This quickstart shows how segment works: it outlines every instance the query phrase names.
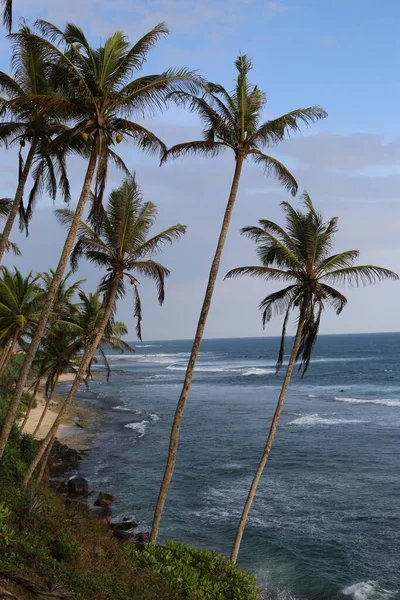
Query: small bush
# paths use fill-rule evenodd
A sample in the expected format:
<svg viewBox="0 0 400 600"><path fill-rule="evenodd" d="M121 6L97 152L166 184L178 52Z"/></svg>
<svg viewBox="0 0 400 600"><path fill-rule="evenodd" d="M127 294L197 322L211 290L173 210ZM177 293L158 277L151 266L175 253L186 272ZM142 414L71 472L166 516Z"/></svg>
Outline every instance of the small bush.
<svg viewBox="0 0 400 600"><path fill-rule="evenodd" d="M160 579L170 588L180 592L179 598L194 600L257 600L260 593L255 578L249 572L239 569L224 557L217 553L193 548L184 544L168 541L165 546L147 546L143 551L130 546L125 547L125 551L134 559L139 570L143 570Z"/></svg>
<svg viewBox="0 0 400 600"><path fill-rule="evenodd" d="M23 478L27 466L33 459L38 449L38 443L31 435L21 432L17 424L13 424L10 434L0 465L0 481L3 480L10 482L20 482ZM11 396L11 392L7 392L3 390L0 393L0 429L6 414ZM26 395L25 400L29 401L29 395Z"/></svg>
<svg viewBox="0 0 400 600"><path fill-rule="evenodd" d="M10 509L6 506L4 502L0 502L0 545L8 545L13 539L15 535L15 531L8 525L8 520L10 517L11 513Z"/></svg>

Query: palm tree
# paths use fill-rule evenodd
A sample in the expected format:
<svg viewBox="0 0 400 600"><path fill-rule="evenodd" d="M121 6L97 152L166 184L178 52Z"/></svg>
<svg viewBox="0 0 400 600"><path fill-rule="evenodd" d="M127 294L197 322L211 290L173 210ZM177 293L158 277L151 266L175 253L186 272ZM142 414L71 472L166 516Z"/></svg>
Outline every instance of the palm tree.
<svg viewBox="0 0 400 600"><path fill-rule="evenodd" d="M104 303L102 299L100 289L93 293L86 293L82 291L79 294L80 303L77 307L76 312L64 318L62 322L70 328L71 332L74 332L75 338L73 346L74 350L85 350L90 344L100 325L104 316ZM99 343L97 350L101 360L105 366L108 380L111 372L107 357L105 350L109 348L124 353L125 351L134 352L134 348L122 339L122 336L127 334L128 330L125 324L119 321L116 322L112 319L109 326L104 333ZM85 381L92 377L90 364L86 375L85 376Z"/></svg>
<svg viewBox="0 0 400 600"><path fill-rule="evenodd" d="M104 297L104 309L103 318L89 340L73 384L64 404L37 455L27 471L23 482L27 483L55 436L59 424L69 405L72 401L90 365L94 355L106 332L114 313L116 300L126 295L125 278L133 286L134 300L134 313L137 324L136 329L137 335L141 340L141 330L142 310L138 287L139 283L137 276L149 277L155 281L158 293L158 299L161 305L165 297L164 280L170 273L163 265L148 258L158 252L167 243L172 243L185 233L186 227L182 225L172 226L160 233L148 238L148 234L157 216L156 206L150 202L143 202L141 194L134 177L127 177L119 188L113 191L110 195L107 208L102 211L100 220L92 218L92 224L80 223L78 239L71 255L72 268L76 270L79 259L84 256L95 265L108 271L99 284ZM74 216L67 208L55 211L62 224L68 227ZM96 230L90 226L96 223Z"/></svg>
<svg viewBox="0 0 400 600"><path fill-rule="evenodd" d="M78 311L78 305L76 301L76 294L80 292L81 285L86 281L83 279L70 283L70 279L72 275L72 270L70 270L62 278L59 286L55 295L51 309L53 317L56 321L74 314ZM40 278L44 284L44 289L47 295L52 284L55 274L54 270L52 268L47 272L40 273Z"/></svg>
<svg viewBox="0 0 400 600"><path fill-rule="evenodd" d="M30 332L36 323L39 316L43 297L43 293L38 284L38 276L33 276L31 271L25 278L16 267L13 273L3 266L1 267L0 288L0 345L2 352L0 359L0 375L7 366L17 343L21 341L23 336Z"/></svg>
<svg viewBox="0 0 400 600"><path fill-rule="evenodd" d="M125 137L133 141L141 150L158 153L165 152L165 146L155 135L137 122L129 120L129 117L149 115L167 106L170 93L176 91L182 92L186 90L195 93L203 83L186 69L171 69L161 74L142 76L132 80L133 75L142 68L149 52L159 39L167 34L168 30L164 24L158 25L138 41L134 46L130 46L122 32L117 32L105 41L104 45L96 49L91 48L81 29L69 24L64 33L49 23L40 22L39 25L47 39L31 34L23 34L53 65L53 80L65 93L67 100L57 99L51 96L41 96L41 108L46 113L55 110L67 120L74 122L73 126L57 137L53 143L58 152L68 148L75 138L84 139L90 151L90 156L81 192L50 290L46 297L36 330L26 355L0 435L0 459L17 413L26 380L46 327L54 297L58 288L76 237L93 180L95 184L95 194L92 209L93 215L100 211L106 181L108 164L110 160L126 172L126 167L121 159L111 148L112 144L121 142ZM30 99L14 100L16 105L28 109ZM67 49L64 54L53 42L67 44Z"/></svg>
<svg viewBox="0 0 400 600"><path fill-rule="evenodd" d="M16 216L19 211L26 228L31 217L37 196L45 189L54 201L58 187L62 191L65 201L70 199L69 183L66 174L64 156L54 150L51 141L53 137L61 133L66 127L54 109L45 114L40 107L40 97L45 96L52 97L55 102L59 97L50 78L49 65L44 54L31 41L29 28L23 25L18 34L11 34L12 48L13 77L0 71L0 93L6 95L1 100L0 142L7 146L19 144L19 174L17 188L0 241L0 263L3 257ZM23 196L29 174L32 170L34 182L26 209L23 205ZM29 147L25 161L22 155L23 149L27 143ZM21 105L20 101L24 104L29 98L29 106Z"/></svg>
<svg viewBox="0 0 400 600"><path fill-rule="evenodd" d="M261 150L284 140L289 133L299 131L299 123L309 124L325 117L327 113L318 106L295 110L276 119L261 123L261 113L266 104L266 94L256 86L251 85L248 76L252 68L251 60L245 55L238 57L234 64L238 73L234 91L230 93L219 84L208 84L209 93L200 97L184 92L173 95L178 102L189 106L191 110L198 112L204 124L204 138L199 141L188 142L176 145L167 152L163 159L191 154L198 154L204 156L215 156L228 148L234 153L235 168L229 196L215 253L210 269L208 282L189 359L182 389L176 409L170 436L170 442L167 461L154 514L150 543L157 541L160 522L176 460L180 428L203 335L219 268L221 257L238 191L243 164L246 159L250 158L268 174L272 173L285 188L295 195L297 191L297 184L294 178L282 163Z"/></svg>
<svg viewBox="0 0 400 600"><path fill-rule="evenodd" d="M281 203L286 219L286 229L269 220L259 220L259 226L244 227L240 232L258 244L257 253L262 265L240 267L230 271L225 278L247 275L266 281L282 281L289 285L280 290L269 294L260 302L263 326L276 314L283 314L284 318L277 367L278 371L282 365L287 324L292 311L298 315L296 333L278 401L262 456L253 479L241 517L231 555L232 562L236 563L244 529L260 478L269 456L295 363L301 358L299 370L304 375L309 365L318 333L322 312L327 304L340 314L347 302L346 297L331 284L365 285L387 279L398 280L398 276L393 271L372 265L353 265L360 254L357 250L350 250L331 255L338 219L333 218L325 222L321 213L315 209L308 194L304 192L302 199L306 211L296 210L287 202Z"/></svg>

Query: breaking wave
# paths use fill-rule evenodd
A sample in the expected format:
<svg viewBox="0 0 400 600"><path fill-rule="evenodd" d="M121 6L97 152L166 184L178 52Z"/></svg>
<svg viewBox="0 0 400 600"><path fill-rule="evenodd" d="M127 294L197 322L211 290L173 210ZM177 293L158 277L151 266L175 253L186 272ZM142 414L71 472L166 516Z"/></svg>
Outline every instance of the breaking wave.
<svg viewBox="0 0 400 600"><path fill-rule="evenodd" d="M293 426L301 426L324 425L329 425L352 424L357 424L364 423L364 421L355 419L350 419L330 418L322 417L317 414L309 414L311 415L306 415L292 421L287 424Z"/></svg>
<svg viewBox="0 0 400 600"><path fill-rule="evenodd" d="M341 402L352 404L367 404L382 405L390 407L400 407L400 400L396 399L362 399L347 397L334 397L334 401Z"/></svg>
<svg viewBox="0 0 400 600"><path fill-rule="evenodd" d="M141 421L142 422L129 423L125 425L125 428L131 429L137 432L139 438L143 437L145 435L147 424L148 426L149 421L145 420Z"/></svg>
<svg viewBox="0 0 400 600"><path fill-rule="evenodd" d="M388 600L394 596L398 591L391 591L384 588L376 581L368 580L370 581L362 581L358 583L352 585L343 589L342 592L345 596L351 596L353 600Z"/></svg>

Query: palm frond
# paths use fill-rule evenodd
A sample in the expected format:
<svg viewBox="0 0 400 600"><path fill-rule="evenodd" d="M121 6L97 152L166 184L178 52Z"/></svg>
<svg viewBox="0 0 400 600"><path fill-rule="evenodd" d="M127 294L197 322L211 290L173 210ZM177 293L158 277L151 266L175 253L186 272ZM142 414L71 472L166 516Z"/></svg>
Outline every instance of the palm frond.
<svg viewBox="0 0 400 600"><path fill-rule="evenodd" d="M392 280L398 280L399 276L393 271L373 265L362 265L358 266L347 267L331 271L322 275L321 280L327 280L333 282L339 283L343 285L347 284L351 286L365 286L369 284L373 284L387 279Z"/></svg>
<svg viewBox="0 0 400 600"><path fill-rule="evenodd" d="M298 188L298 184L294 177L280 161L257 150L253 150L249 153L256 164L261 166L264 168L264 172L268 174L273 174L274 176L281 184L286 189L294 196L297 192Z"/></svg>

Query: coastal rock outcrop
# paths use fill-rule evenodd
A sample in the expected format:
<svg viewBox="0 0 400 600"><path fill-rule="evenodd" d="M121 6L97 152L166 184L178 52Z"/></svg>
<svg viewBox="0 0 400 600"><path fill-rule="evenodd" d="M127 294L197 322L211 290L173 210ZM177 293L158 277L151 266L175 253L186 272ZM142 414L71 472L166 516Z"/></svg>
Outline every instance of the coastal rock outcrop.
<svg viewBox="0 0 400 600"><path fill-rule="evenodd" d="M81 495L88 495L88 484L87 480L82 477L78 476L74 476L69 479L67 483L67 487L68 495L74 496Z"/></svg>
<svg viewBox="0 0 400 600"><path fill-rule="evenodd" d="M94 501L94 506L99 507L104 507L111 506L114 500L114 499L113 495L106 493L104 493L100 492L95 502Z"/></svg>

